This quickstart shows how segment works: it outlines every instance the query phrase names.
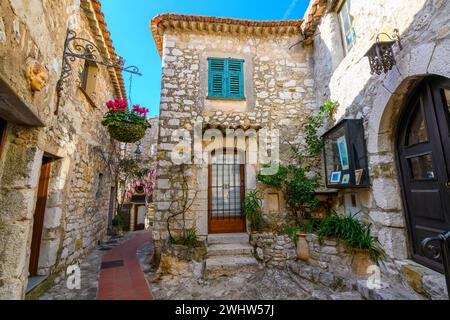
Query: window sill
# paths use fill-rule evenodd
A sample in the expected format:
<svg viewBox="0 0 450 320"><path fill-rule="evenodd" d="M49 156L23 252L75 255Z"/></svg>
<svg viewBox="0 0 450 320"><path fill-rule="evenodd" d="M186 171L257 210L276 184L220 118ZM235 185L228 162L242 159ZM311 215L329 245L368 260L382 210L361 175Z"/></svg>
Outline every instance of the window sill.
<svg viewBox="0 0 450 320"><path fill-rule="evenodd" d="M94 101L93 100L93 99L80 85L79 89L83 94L87 100L90 105L95 108L98 108Z"/></svg>
<svg viewBox="0 0 450 320"><path fill-rule="evenodd" d="M231 98L215 97L208 97L205 99L209 100L213 100L230 101L245 101L246 99L245 97L241 98Z"/></svg>

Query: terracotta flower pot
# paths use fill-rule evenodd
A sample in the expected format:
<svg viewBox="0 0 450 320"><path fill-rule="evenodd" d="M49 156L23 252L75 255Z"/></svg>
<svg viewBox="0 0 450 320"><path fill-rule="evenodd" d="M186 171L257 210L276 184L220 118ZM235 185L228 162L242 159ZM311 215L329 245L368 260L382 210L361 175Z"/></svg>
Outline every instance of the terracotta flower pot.
<svg viewBox="0 0 450 320"><path fill-rule="evenodd" d="M145 136L146 128L145 126L138 124L125 122L121 122L118 126L108 126L108 130L112 138L118 141L126 143L134 143L140 140Z"/></svg>
<svg viewBox="0 0 450 320"><path fill-rule="evenodd" d="M373 265L373 262L370 257L370 253L366 250L355 249L351 265L353 273L358 276L367 276L368 274L368 270L369 266Z"/></svg>
<svg viewBox="0 0 450 320"><path fill-rule="evenodd" d="M298 234L297 232L297 241L296 245L297 249L296 250L298 259L302 260L303 261L308 261L309 259L309 250L308 243L305 238L309 235L307 233L303 233L299 232Z"/></svg>

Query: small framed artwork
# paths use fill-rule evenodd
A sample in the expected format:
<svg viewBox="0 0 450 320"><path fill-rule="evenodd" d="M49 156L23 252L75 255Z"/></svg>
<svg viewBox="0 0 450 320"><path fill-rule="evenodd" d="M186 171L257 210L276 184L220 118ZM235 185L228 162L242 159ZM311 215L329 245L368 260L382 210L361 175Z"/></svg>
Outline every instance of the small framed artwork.
<svg viewBox="0 0 450 320"><path fill-rule="evenodd" d="M348 156L347 145L345 136L343 136L339 138L338 137L337 142L342 168L344 170L348 170L349 168L349 160Z"/></svg>
<svg viewBox="0 0 450 320"><path fill-rule="evenodd" d="M342 184L349 184L350 180L350 174L344 174L342 180Z"/></svg>
<svg viewBox="0 0 450 320"><path fill-rule="evenodd" d="M359 169L355 170L355 179L356 185L360 185L361 184L364 171L364 169Z"/></svg>
<svg viewBox="0 0 450 320"><path fill-rule="evenodd" d="M340 171L336 171L331 173L330 184L339 184L341 179L341 173Z"/></svg>

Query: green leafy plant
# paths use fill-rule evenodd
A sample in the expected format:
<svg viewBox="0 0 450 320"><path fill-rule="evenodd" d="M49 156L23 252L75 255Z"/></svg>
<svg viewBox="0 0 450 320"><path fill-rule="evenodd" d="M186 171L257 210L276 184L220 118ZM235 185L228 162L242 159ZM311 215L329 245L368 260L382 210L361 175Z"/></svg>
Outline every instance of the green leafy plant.
<svg viewBox="0 0 450 320"><path fill-rule="evenodd" d="M102 123L103 126L107 127L112 137L117 140L122 142L131 143L135 142L141 139L145 134L146 129L151 127L151 123L147 120L146 115L148 113L148 109L142 108L138 105L134 105L132 110L130 112L127 102L121 99L109 100L106 104L108 111L104 116Z"/></svg>
<svg viewBox="0 0 450 320"><path fill-rule="evenodd" d="M123 227L124 225L124 221L122 216L118 215L117 216L113 218L112 223L113 226L119 227Z"/></svg>
<svg viewBox="0 0 450 320"><path fill-rule="evenodd" d="M287 205L293 214L298 222L306 216L307 211L316 207L320 204L319 200L315 198L315 191L319 184L319 178L315 176L313 177L308 177L307 174L310 168L308 167L289 165L288 166L280 165L277 174L270 176L258 174L257 179L261 182L283 192L286 198Z"/></svg>
<svg viewBox="0 0 450 320"><path fill-rule="evenodd" d="M297 238L297 233L301 231L301 227L297 225L295 226L286 226L283 233L288 235L291 240L295 243Z"/></svg>
<svg viewBox="0 0 450 320"><path fill-rule="evenodd" d="M333 114L337 106L337 102L330 101L326 101L320 108L320 112L316 115L307 117L307 122L305 126L305 140L307 144L307 151L310 156L316 155L322 150L323 146L323 139L318 136L318 130L322 125L325 117L332 117Z"/></svg>
<svg viewBox="0 0 450 320"><path fill-rule="evenodd" d="M289 171L288 167L280 165L279 164L279 168L276 174L272 175L263 175L260 173L257 174L257 180L263 183L268 186L270 186L278 190L280 190L283 186L283 184L289 172ZM271 166L270 165L266 165L263 167L267 168Z"/></svg>
<svg viewBox="0 0 450 320"><path fill-rule="evenodd" d="M343 241L349 247L353 249L358 249L368 251L373 261L377 262L385 257L385 253L377 238L373 237L371 233L371 224L367 225L358 220L353 216L349 216L339 217L336 213L332 213L331 215L322 220L319 226L317 234L319 238L319 243L322 243L325 237L335 237Z"/></svg>
<svg viewBox="0 0 450 320"><path fill-rule="evenodd" d="M261 206L261 199L258 198L256 191L251 191L246 195L244 203L244 213L248 220L249 220L250 224L252 230L259 230L263 226L264 222Z"/></svg>
<svg viewBox="0 0 450 320"><path fill-rule="evenodd" d="M192 248L196 247L199 243L197 234L197 230L194 226L193 228L189 228L185 229L183 233L180 237L176 238L174 237L170 239L170 243L174 244L179 245L187 246L188 248Z"/></svg>
<svg viewBox="0 0 450 320"><path fill-rule="evenodd" d="M307 221L303 223L297 225L291 226L285 226L283 230L283 233L289 235L290 239L294 242L296 242L297 237L297 233L313 233L318 227L318 220L310 220L312 221Z"/></svg>

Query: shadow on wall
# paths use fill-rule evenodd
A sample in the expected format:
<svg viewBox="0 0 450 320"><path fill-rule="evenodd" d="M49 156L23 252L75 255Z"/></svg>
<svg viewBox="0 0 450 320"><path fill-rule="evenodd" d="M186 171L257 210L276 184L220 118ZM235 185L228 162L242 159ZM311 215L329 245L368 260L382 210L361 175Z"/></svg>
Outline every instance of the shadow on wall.
<svg viewBox="0 0 450 320"><path fill-rule="evenodd" d="M375 75L369 78L351 102L341 106L346 108L341 118L363 118L369 159L372 188L368 191L360 191L360 196L366 199L363 203L366 218L373 221L371 214L381 213L393 220L395 216L401 222L391 223L379 223L375 221L375 230L387 252L392 257L398 259L404 259L408 257L407 236L405 226L397 168L393 163L396 157L396 149L395 144L398 126L402 113L406 107L407 98L424 77L435 75L450 77L450 66L448 62L450 43L448 32L444 29L449 20L448 13L449 3L444 1L435 5L436 1L428 0L415 16L410 26L401 33L403 51L393 50L398 64L386 75ZM361 70L369 70L369 60L363 57L347 67L346 71L342 66L333 72L353 72ZM332 54L324 42L316 40L324 51L320 58L331 59ZM330 85L321 84L324 95L329 97L333 96L330 90ZM336 89L345 91L345 86L353 84L340 81ZM315 70L316 79L324 79L318 73L323 72ZM365 68L362 64L368 64ZM319 89L318 95L322 94Z"/></svg>

